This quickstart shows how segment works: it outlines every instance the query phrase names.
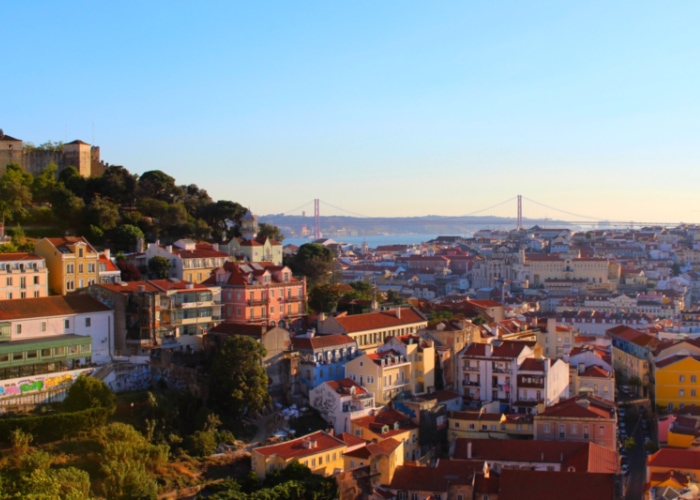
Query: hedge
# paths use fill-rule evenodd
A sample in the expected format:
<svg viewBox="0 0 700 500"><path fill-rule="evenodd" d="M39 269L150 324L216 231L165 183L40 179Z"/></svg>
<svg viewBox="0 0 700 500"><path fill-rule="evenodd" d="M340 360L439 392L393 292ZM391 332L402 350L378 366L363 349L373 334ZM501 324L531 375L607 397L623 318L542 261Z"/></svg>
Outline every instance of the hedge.
<svg viewBox="0 0 700 500"><path fill-rule="evenodd" d="M9 443L11 434L17 428L33 436L35 442L47 442L59 440L69 436L74 435L81 431L88 431L106 424L111 409L99 407L70 413L60 413L36 416L0 418L0 442Z"/></svg>

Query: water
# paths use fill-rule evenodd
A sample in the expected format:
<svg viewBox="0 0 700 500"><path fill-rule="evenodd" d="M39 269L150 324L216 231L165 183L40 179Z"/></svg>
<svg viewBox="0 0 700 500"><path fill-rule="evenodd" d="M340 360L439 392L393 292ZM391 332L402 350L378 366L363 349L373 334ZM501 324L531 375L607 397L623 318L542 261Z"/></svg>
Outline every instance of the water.
<svg viewBox="0 0 700 500"><path fill-rule="evenodd" d="M357 236L331 237L328 238L340 243L344 243L357 246L361 246L366 241L370 248L376 248L377 246L399 244L411 245L412 244L419 244L436 238L439 235L413 234L396 234L392 235L379 235ZM283 245L292 244L299 246L303 244L312 242L314 238L295 238L285 238ZM466 235L459 235L466 237Z"/></svg>

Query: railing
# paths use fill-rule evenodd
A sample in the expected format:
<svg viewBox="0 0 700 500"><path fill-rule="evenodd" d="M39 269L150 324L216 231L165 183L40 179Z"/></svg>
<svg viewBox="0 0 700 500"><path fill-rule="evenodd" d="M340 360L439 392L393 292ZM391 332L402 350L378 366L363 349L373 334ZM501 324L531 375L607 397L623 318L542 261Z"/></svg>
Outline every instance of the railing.
<svg viewBox="0 0 700 500"><path fill-rule="evenodd" d="M463 371L472 371L477 372L479 371L479 367L478 365L474 366L472 366L465 364L463 368Z"/></svg>
<svg viewBox="0 0 700 500"><path fill-rule="evenodd" d="M475 381L465 380L462 385L465 386L474 387L478 387L480 386L480 382L479 381Z"/></svg>
<svg viewBox="0 0 700 500"><path fill-rule="evenodd" d="M265 298L249 299L247 302L248 305L261 305L266 304L270 301L268 297L263 297Z"/></svg>
<svg viewBox="0 0 700 500"><path fill-rule="evenodd" d="M492 371L496 373L510 374L510 369L509 367L505 368L503 367L493 366Z"/></svg>

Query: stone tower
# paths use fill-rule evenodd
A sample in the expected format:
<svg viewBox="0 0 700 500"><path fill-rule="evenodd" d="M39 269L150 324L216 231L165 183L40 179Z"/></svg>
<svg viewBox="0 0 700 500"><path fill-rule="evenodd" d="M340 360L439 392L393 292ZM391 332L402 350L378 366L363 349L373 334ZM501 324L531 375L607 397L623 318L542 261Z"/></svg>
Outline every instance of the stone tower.
<svg viewBox="0 0 700 500"><path fill-rule="evenodd" d="M242 217L241 222L241 234L244 239L248 240L252 240L256 238L258 231L258 225L257 218L249 209L246 214Z"/></svg>

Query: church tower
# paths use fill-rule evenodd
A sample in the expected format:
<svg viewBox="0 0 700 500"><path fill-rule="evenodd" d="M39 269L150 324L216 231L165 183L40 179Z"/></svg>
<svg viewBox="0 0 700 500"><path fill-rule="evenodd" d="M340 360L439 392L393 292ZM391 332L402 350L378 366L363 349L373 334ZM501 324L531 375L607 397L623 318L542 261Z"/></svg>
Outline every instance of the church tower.
<svg viewBox="0 0 700 500"><path fill-rule="evenodd" d="M249 209L246 214L242 217L241 222L241 234L243 238L250 241L256 238L258 231L258 225L257 218Z"/></svg>

